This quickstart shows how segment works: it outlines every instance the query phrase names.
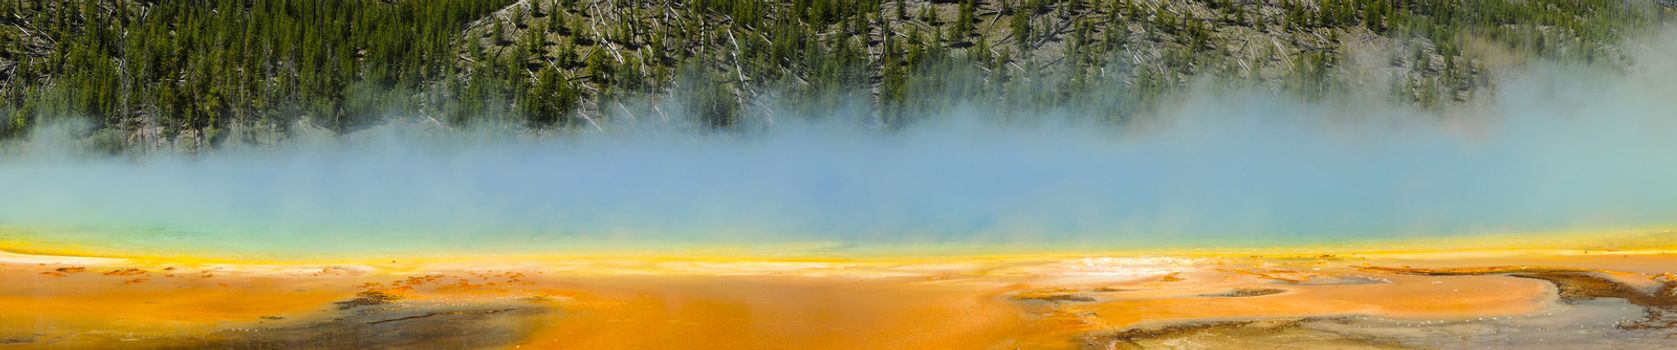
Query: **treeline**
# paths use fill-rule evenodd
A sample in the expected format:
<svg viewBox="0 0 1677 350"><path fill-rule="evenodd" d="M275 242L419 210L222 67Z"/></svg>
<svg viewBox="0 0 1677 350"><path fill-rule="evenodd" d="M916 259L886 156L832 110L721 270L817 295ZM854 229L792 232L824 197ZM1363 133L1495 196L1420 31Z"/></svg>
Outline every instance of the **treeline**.
<svg viewBox="0 0 1677 350"><path fill-rule="evenodd" d="M350 129L374 122L373 112L351 101L354 90L413 91L427 82L447 78L456 65L455 51L466 24L510 3L504 0L398 1L226 0L135 1L113 0L33 0L1 1L7 23L18 29L6 37L8 71L4 93L6 122L1 132L12 136L50 116L86 116L102 122L104 128L123 131L114 142L185 139L201 144L223 139L227 130L314 115L313 123L332 129Z"/></svg>
<svg viewBox="0 0 1677 350"><path fill-rule="evenodd" d="M398 115L445 127L492 123L535 132L599 129L643 119L681 119L716 131L760 127L779 118L845 116L872 127L891 130L965 102L1006 118L1071 105L1116 123L1146 112L1196 78L1271 87L1311 99L1349 88L1386 90L1395 101L1434 106L1465 100L1490 87L1490 75L1472 43L1484 42L1524 56L1587 62L1622 60L1613 45L1627 32L1666 20L1674 11L1648 0L1172 0L781 0L604 1L600 0L205 0L176 1L86 0L0 0L0 37L2 135L17 135L53 116L86 116L101 121L101 134L111 146L264 142L300 125L346 133ZM1354 65L1379 74L1379 83L1344 78L1353 58L1346 43L1374 41L1387 51L1381 62Z"/></svg>

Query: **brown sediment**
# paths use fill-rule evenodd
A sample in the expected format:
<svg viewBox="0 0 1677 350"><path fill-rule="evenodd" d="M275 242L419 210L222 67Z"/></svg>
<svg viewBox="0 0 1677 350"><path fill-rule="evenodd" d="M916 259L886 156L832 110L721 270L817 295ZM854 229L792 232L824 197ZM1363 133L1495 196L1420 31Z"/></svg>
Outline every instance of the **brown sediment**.
<svg viewBox="0 0 1677 350"><path fill-rule="evenodd" d="M476 310L462 311L430 312L418 315L406 316L395 318L365 322L369 325L376 325L384 323L397 322L426 318L441 316L456 315L485 315L518 310L514 308L504 308L502 309Z"/></svg>
<svg viewBox="0 0 1677 350"><path fill-rule="evenodd" d="M1650 280L1657 282L1677 282L1677 274L1667 273L1661 273L1661 274L1651 277L1650 276Z"/></svg>
<svg viewBox="0 0 1677 350"><path fill-rule="evenodd" d="M1639 320L1631 320L1620 323L1619 327L1627 329L1668 329L1677 327L1677 282L1665 282L1651 292L1645 292L1619 282L1582 272L1543 272L1514 274L1510 276L1546 280L1555 284L1563 301L1589 300L1595 298L1614 298L1623 299L1630 303L1644 308L1644 317Z"/></svg>
<svg viewBox="0 0 1677 350"><path fill-rule="evenodd" d="M1348 318L1319 318L1279 318L1275 320L1240 320L1236 322L1192 322L1132 328L1118 332L1093 333L1077 339L1081 348L1108 350L1112 348L1369 348L1373 350L1383 350L1387 348L1422 348L1392 339L1354 333L1328 332L1315 326L1325 323L1343 323L1354 322Z"/></svg>
<svg viewBox="0 0 1677 350"><path fill-rule="evenodd" d="M1096 300L1090 296L1079 294L1075 290L1063 289L1054 289L1052 290L1026 291L1015 294L1011 297L1016 300L1034 300L1054 302L1092 302Z"/></svg>
<svg viewBox="0 0 1677 350"><path fill-rule="evenodd" d="M1176 337L1219 329L1239 328L1254 324L1257 321L1217 321L1215 322L1200 322L1172 324L1161 327L1154 327L1148 328L1140 327L1132 328L1110 334L1095 334L1087 336L1082 340L1085 348L1111 349L1116 347L1120 344L1138 347L1143 347L1142 341L1156 339ZM1297 322L1289 322L1284 326L1292 326Z"/></svg>
<svg viewBox="0 0 1677 350"><path fill-rule="evenodd" d="M1543 280L1551 282L1556 286L1559 297L1562 301L1572 302L1597 298L1615 298L1624 299L1633 304L1641 306L1672 306L1671 302L1637 290L1624 284L1590 274L1586 272L1537 272L1533 273L1509 273L1510 276Z"/></svg>
<svg viewBox="0 0 1677 350"><path fill-rule="evenodd" d="M1558 273L1587 272L1592 270L1588 269L1565 267L1527 266L1505 266L1471 267L1429 268L1396 267L1376 266L1355 266L1354 268L1367 271L1375 271L1410 275L1443 276L1484 275L1493 274L1520 273Z"/></svg>
<svg viewBox="0 0 1677 350"><path fill-rule="evenodd" d="M1172 272L1159 277L1159 282L1174 282L1181 281L1180 272Z"/></svg>
<svg viewBox="0 0 1677 350"><path fill-rule="evenodd" d="M1191 343L1196 348L1274 348L1307 349L1329 348L1336 349L1407 349L1412 348L1399 343L1367 337L1328 333L1307 329L1303 325L1321 320L1317 318L1190 322L1148 327L1137 327L1115 332L1104 332L1086 335L1078 339L1082 349L1131 349L1180 348L1185 343Z"/></svg>
<svg viewBox="0 0 1677 350"><path fill-rule="evenodd" d="M1230 271L1266 279L1289 283L1304 283L1319 276L1318 274L1308 273L1298 271L1283 269L1224 269L1224 271Z"/></svg>
<svg viewBox="0 0 1677 350"><path fill-rule="evenodd" d="M480 302L487 305L454 306L421 304L401 305L386 305L313 322L295 322L245 330L225 330L194 337L165 336L124 342L123 347L212 348L267 348L354 349L377 348L508 348L518 344L547 323L553 309L540 305L516 303Z"/></svg>
<svg viewBox="0 0 1677 350"><path fill-rule="evenodd" d="M1601 276L1606 271L1563 267L1493 266L1488 267L1454 268L1427 268L1359 267L1365 270L1436 276L1494 275L1498 274L1548 281L1556 287L1559 300L1566 302L1575 302L1601 298L1616 298L1644 308L1645 314L1643 319L1623 322L1618 326L1629 329L1667 329L1677 327L1677 281L1666 277L1670 273L1663 273L1649 278L1660 284L1650 291L1644 291L1622 282Z"/></svg>
<svg viewBox="0 0 1677 350"><path fill-rule="evenodd" d="M1211 294L1202 295L1208 297L1253 297L1285 293L1286 290L1270 288L1238 288L1225 293Z"/></svg>
<svg viewBox="0 0 1677 350"><path fill-rule="evenodd" d="M36 337L32 335L22 335L20 336L12 336L0 338L0 345L8 345L27 344L35 342Z"/></svg>
<svg viewBox="0 0 1677 350"><path fill-rule="evenodd" d="M375 290L369 290L358 293L356 298L345 301L335 302L339 310L345 310L363 306L379 305L386 304L402 299L402 297L398 295L383 291Z"/></svg>
<svg viewBox="0 0 1677 350"><path fill-rule="evenodd" d="M104 273L104 275L109 276L126 276L146 274L148 273L146 271L135 268L130 268L126 269L119 269Z"/></svg>
<svg viewBox="0 0 1677 350"><path fill-rule="evenodd" d="M1064 339L1077 339L1115 329L1127 329L1143 324L1169 324L1221 320L1297 318L1353 315L1364 315L1402 319L1456 319L1527 314L1541 309L1553 298L1542 281L1494 276L1466 276L1442 278L1425 276L1381 275L1391 283L1365 284L1291 284L1240 272L1203 273L1180 284L1205 286L1201 288L1148 288L1138 285L1141 290L1104 295L1107 301L1096 303L1056 304L1042 313L1049 314L1021 341L1035 348L1055 348L1057 344L1067 344ZM1327 275L1348 274L1356 270L1324 270L1315 273ZM1205 297L1245 288L1254 292L1217 295L1230 297ZM1243 295L1266 294L1261 297L1232 297ZM1286 288L1269 287L1281 282Z"/></svg>

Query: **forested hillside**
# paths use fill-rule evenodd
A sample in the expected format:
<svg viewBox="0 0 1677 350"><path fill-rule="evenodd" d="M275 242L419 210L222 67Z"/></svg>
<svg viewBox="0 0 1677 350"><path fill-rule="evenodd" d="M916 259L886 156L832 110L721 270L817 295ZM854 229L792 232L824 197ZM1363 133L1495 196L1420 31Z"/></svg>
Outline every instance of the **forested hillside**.
<svg viewBox="0 0 1677 350"><path fill-rule="evenodd" d="M993 118L1015 118L1056 107L1082 106L1091 117L1117 123L1144 114L1194 81L1271 89L1309 100L1340 91L1374 91L1393 101L1429 108L1471 100L1491 89L1497 70L1537 59L1627 65L1615 43L1634 32L1660 25L1677 11L1656 0L789 0L598 1L580 0L0 0L0 137L16 137L61 117L96 120L86 138L105 150L200 149L233 143L271 145L302 127L344 134L400 117L443 128L486 126L539 134L603 130L641 120L675 121L713 130L759 129L780 118L848 118L873 129L892 130L964 103L995 111Z"/></svg>

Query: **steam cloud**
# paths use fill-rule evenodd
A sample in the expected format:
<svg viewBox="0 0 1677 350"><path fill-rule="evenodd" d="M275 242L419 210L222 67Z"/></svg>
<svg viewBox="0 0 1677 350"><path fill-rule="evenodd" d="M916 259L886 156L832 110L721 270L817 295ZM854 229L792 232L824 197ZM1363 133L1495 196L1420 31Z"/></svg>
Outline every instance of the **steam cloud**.
<svg viewBox="0 0 1677 350"><path fill-rule="evenodd" d="M997 123L972 108L891 134L811 122L782 121L772 130L745 136L696 133L607 132L532 141L486 141L469 133L438 134L396 124L355 137L297 144L281 150L222 150L195 157L153 156L137 160L56 154L48 133L0 155L0 241L79 244L130 252L213 252L243 254L392 254L445 251L549 252L604 246L818 242L879 246L904 242L1091 245L1111 247L1270 244L1502 232L1663 227L1677 223L1677 65L1677 35L1666 34L1632 49L1638 63L1624 72L1596 67L1544 64L1500 80L1496 96L1440 113L1366 101L1307 103L1259 91L1199 90L1159 117L1119 126L1089 125L1074 105L1045 122Z"/></svg>

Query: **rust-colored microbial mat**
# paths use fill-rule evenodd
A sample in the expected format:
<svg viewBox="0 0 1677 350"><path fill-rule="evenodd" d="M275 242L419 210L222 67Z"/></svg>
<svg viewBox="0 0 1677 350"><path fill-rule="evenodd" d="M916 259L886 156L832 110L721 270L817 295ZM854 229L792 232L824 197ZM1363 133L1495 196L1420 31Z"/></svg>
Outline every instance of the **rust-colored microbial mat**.
<svg viewBox="0 0 1677 350"><path fill-rule="evenodd" d="M380 348L735 349L1051 349L1287 347L1316 348L1557 347L1659 347L1677 336L1677 255L1662 251L1473 251L1456 253L1284 254L1255 255L1193 254L1035 255L917 258L760 259L681 257L462 258L396 262L256 263L42 256L4 253L0 265L0 348Z"/></svg>

